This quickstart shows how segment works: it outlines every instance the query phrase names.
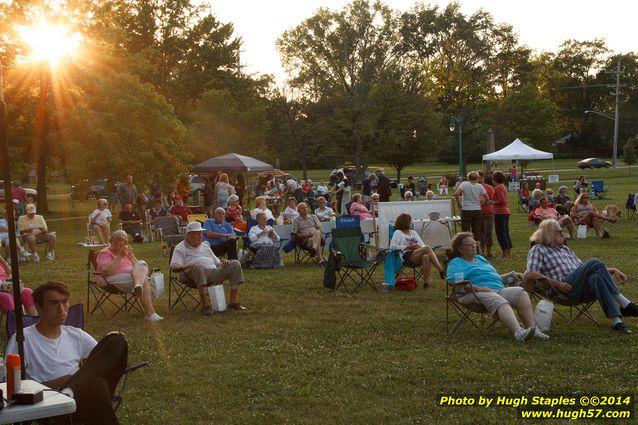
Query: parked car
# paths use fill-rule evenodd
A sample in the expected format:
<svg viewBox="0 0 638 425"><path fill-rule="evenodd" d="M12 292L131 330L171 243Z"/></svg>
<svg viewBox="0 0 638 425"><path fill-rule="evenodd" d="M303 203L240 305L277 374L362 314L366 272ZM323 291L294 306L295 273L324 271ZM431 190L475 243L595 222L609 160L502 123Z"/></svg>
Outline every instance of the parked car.
<svg viewBox="0 0 638 425"><path fill-rule="evenodd" d="M106 179L99 179L92 182L87 190L85 197L86 200L96 200L100 198L108 198L108 191L107 186L110 180Z"/></svg>
<svg viewBox="0 0 638 425"><path fill-rule="evenodd" d="M598 158L587 158L577 163L577 166L582 169L589 168L609 168L612 166L611 162Z"/></svg>
<svg viewBox="0 0 638 425"><path fill-rule="evenodd" d="M37 191L33 189L24 187L26 194L27 202L32 203L37 203L37 199L38 195ZM0 202L4 202L5 200L4 180L0 180Z"/></svg>
<svg viewBox="0 0 638 425"><path fill-rule="evenodd" d="M344 166L344 167L333 169L329 177L329 181L331 185L335 184L337 180L337 172L342 171L346 177L353 185L357 189L361 188L363 180L354 181L355 170L355 166ZM396 179L392 178L388 176L390 183L391 188L397 188L397 184ZM368 167L364 171L364 179L369 178L367 177L373 173Z"/></svg>

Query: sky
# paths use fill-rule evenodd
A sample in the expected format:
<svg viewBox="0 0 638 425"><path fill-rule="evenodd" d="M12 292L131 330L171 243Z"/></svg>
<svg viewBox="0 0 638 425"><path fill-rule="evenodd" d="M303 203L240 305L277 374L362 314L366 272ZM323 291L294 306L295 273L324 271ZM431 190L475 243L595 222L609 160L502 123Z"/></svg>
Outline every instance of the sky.
<svg viewBox="0 0 638 425"><path fill-rule="evenodd" d="M491 13L495 22L510 24L519 35L519 40L537 52L546 51L557 51L560 44L567 39L586 40L602 37L612 51L622 53L638 50L638 39L634 32L638 15L638 2L634 0L533 0L460 0L462 12L469 15L481 8ZM242 37L241 63L247 73L273 74L279 84L283 84L286 78L275 43L285 30L298 25L321 6L340 11L350 0L204 0L200 2L210 4L212 12L223 22L233 22L236 36ZM401 11L409 10L414 4L415 0L383 0L384 4ZM450 2L445 0L432 0L424 2L444 7Z"/></svg>

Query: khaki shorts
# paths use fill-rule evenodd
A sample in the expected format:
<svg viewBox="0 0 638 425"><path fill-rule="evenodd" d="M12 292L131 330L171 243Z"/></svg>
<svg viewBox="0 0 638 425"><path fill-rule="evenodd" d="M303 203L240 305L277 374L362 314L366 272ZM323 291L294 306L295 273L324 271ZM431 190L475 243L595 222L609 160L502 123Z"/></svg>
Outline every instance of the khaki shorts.
<svg viewBox="0 0 638 425"><path fill-rule="evenodd" d="M462 304L470 304L474 302L478 299L481 303L490 313L492 317L496 318L498 308L502 305L508 303L515 306L518 302L519 298L524 290L522 287L507 287L498 292L485 292L467 293L457 300Z"/></svg>

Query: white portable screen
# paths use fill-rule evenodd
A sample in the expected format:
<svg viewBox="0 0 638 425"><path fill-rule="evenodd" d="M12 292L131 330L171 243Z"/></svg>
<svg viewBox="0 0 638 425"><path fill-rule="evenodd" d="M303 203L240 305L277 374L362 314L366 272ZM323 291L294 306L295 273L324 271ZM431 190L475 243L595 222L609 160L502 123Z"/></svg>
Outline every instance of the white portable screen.
<svg viewBox="0 0 638 425"><path fill-rule="evenodd" d="M387 202L379 203L378 212L378 222L380 245L383 249L389 247L389 225L394 223L398 215L402 213L406 213L410 215L414 221L414 229L418 232L425 243L433 247L440 246L449 247L451 242L450 229L454 224L451 222L447 223L442 223L436 220L429 221L431 213L438 213L438 219L451 219L453 216L453 210L452 199L443 199L441 200L429 200L409 202L405 201Z"/></svg>

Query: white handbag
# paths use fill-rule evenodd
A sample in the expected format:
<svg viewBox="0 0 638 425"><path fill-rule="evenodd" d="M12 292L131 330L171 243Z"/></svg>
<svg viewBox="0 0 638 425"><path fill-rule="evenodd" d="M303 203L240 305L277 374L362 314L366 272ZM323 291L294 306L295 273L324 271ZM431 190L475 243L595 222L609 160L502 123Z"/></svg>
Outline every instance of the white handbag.
<svg viewBox="0 0 638 425"><path fill-rule="evenodd" d="M545 332L549 331L551 325L551 321L554 307L554 304L550 301L546 300L542 300L537 303L535 311L535 324L541 331Z"/></svg>
<svg viewBox="0 0 638 425"><path fill-rule="evenodd" d="M579 225L577 231L577 238L580 239L585 239L587 236L587 226L585 225Z"/></svg>
<svg viewBox="0 0 638 425"><path fill-rule="evenodd" d="M221 285L216 285L208 286L208 292L212 307L214 312L221 312L225 311L227 306L226 301L224 289L223 285L219 284Z"/></svg>
<svg viewBox="0 0 638 425"><path fill-rule="evenodd" d="M164 276L162 272L158 271L154 271L149 277L150 281L151 294L154 299L160 298L164 293Z"/></svg>

